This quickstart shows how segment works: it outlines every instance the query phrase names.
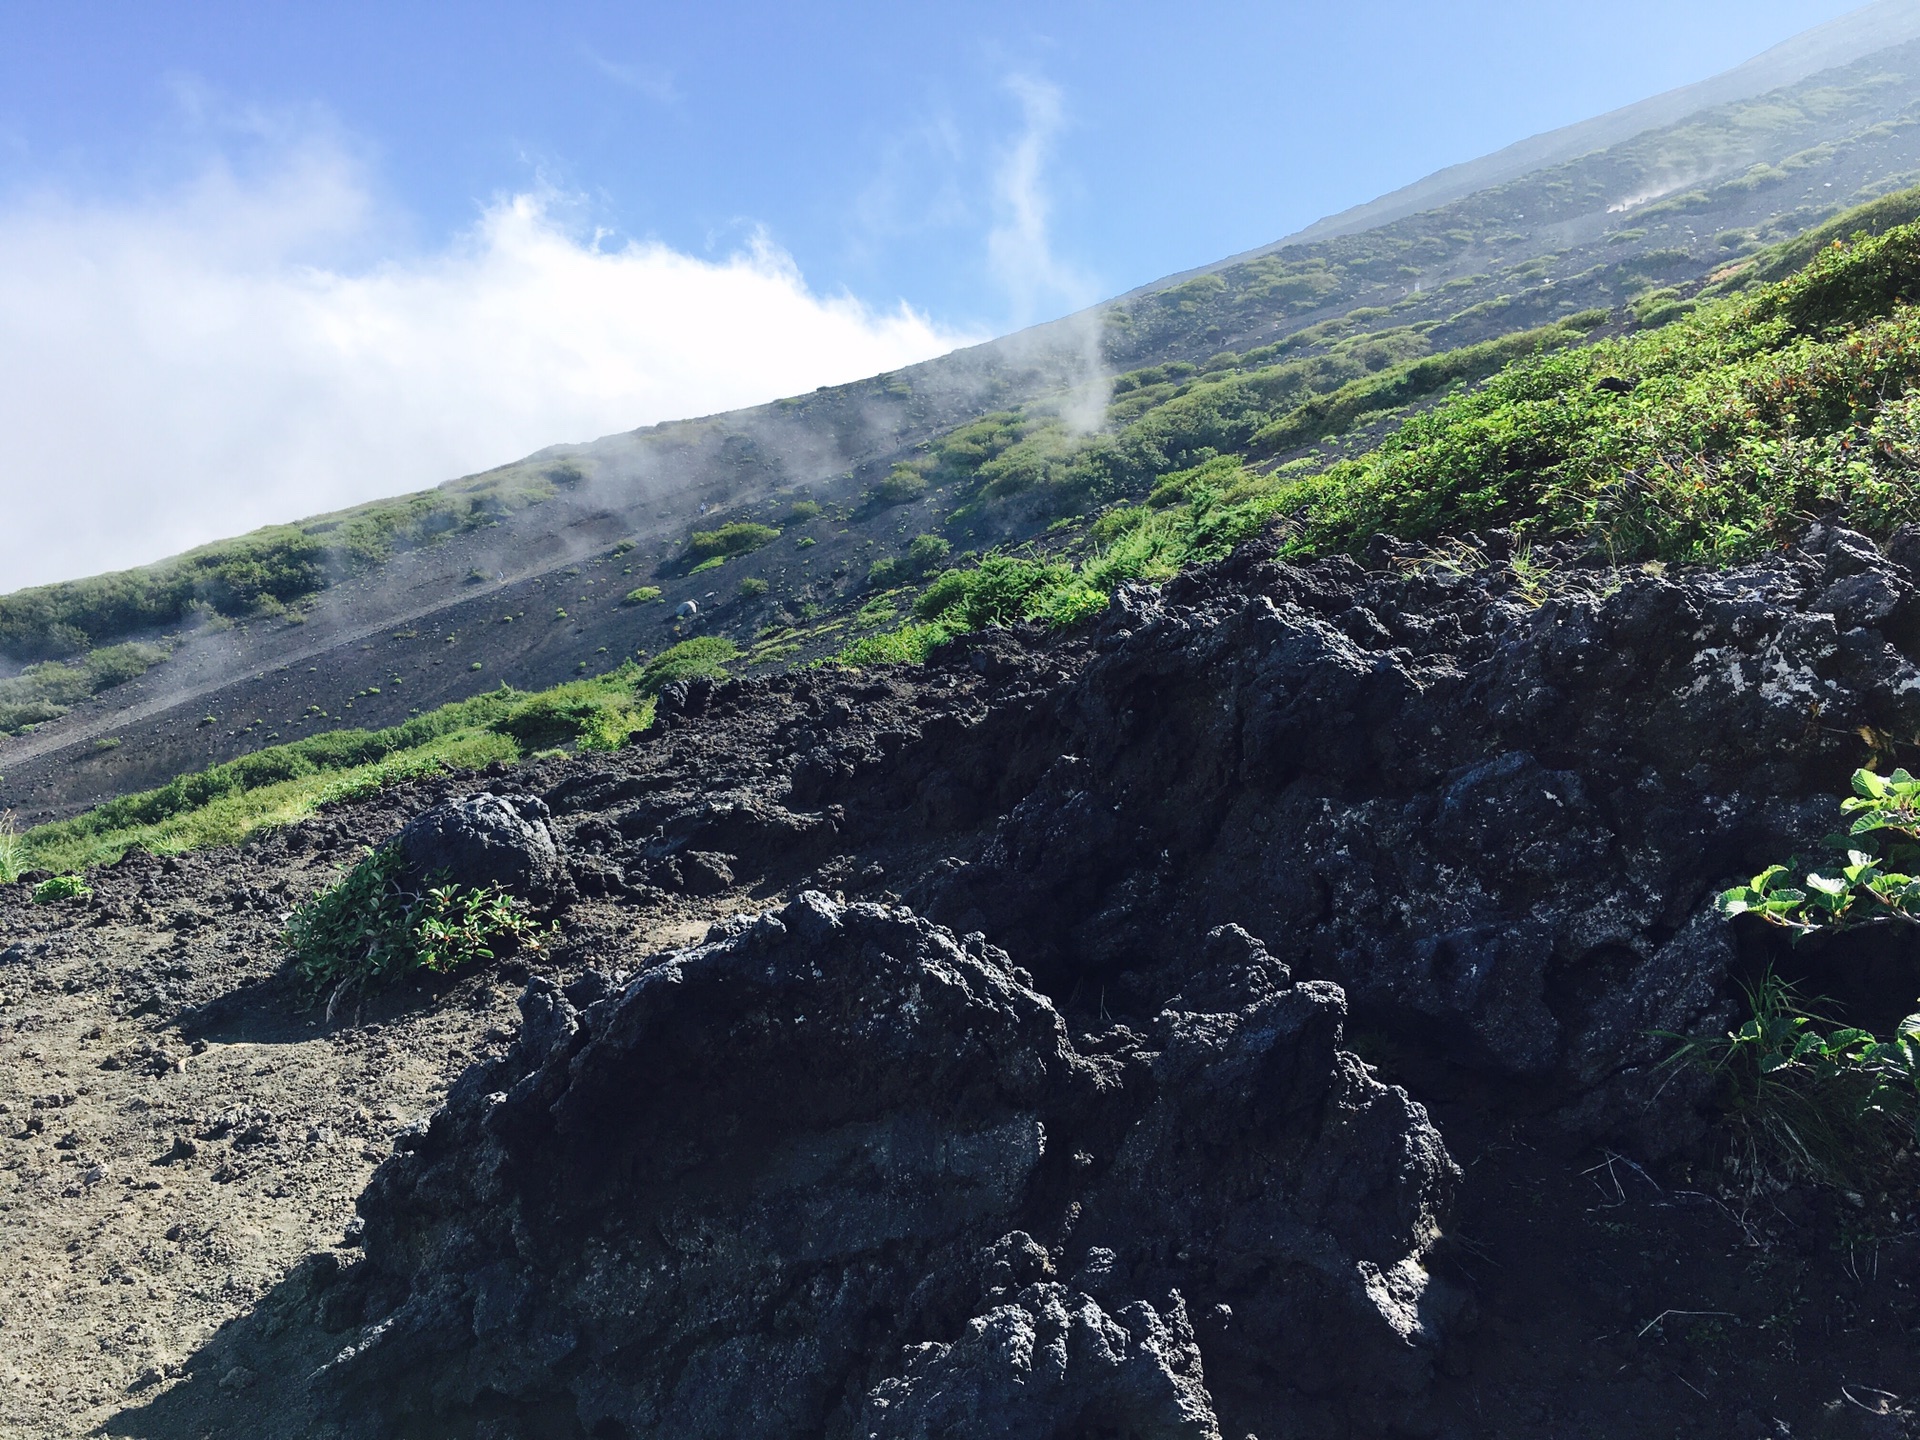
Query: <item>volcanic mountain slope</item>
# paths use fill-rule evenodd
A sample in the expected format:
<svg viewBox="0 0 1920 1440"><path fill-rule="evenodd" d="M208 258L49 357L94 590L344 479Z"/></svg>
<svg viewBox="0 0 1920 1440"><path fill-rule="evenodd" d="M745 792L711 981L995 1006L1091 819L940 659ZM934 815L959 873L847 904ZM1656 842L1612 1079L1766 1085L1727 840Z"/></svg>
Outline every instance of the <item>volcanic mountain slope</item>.
<svg viewBox="0 0 1920 1440"><path fill-rule="evenodd" d="M935 535L957 557L1030 541L1067 544L1104 509L1217 452L1245 454L1255 465L1324 464L1370 439L1378 410L1328 421L1311 403L1344 385L1420 365L1390 403L1415 403L1524 349L1671 318L1708 277L1733 273L1757 251L1920 176L1920 41L1883 49L1761 95L1747 94L1588 153L1358 233L1303 240L1145 288L1078 317L886 376L750 410L571 445L423 494L248 536L155 568L0 597L0 728L31 729L0 741L0 804L33 823L295 736L352 724L379 726L502 683L539 688L679 639L670 611L687 599L702 609L691 630L730 636L770 667L824 655L887 622L864 609L874 562L900 559L915 534ZM1256 398L1235 423L1141 450L1130 437L1166 431L1191 386L1238 379ZM773 545L696 574L688 535L738 519L781 530ZM622 606L632 589L660 587L660 605ZM33 675L5 674L61 656L73 663ZM1518 337L1509 351L1472 351L1502 336Z"/></svg>
<svg viewBox="0 0 1920 1440"><path fill-rule="evenodd" d="M1920 1223L1911 1155L1858 1195L1781 1184L1726 1140L1705 1072L1658 1067L1673 1034L1726 1026L1742 979L1779 964L1878 1026L1913 998L1911 955L1868 939L1793 952L1711 913L1711 892L1824 829L1864 734L1920 735L1920 530L1887 547L1827 526L1791 553L1734 571L1611 572L1568 563L1544 600L1509 563L1468 571L1417 549L1297 569L1270 563L1271 540L1160 588L1128 588L1077 638L1004 631L958 642L921 668L670 687L657 726L630 750L400 788L236 850L102 870L88 907L35 907L6 887L5 1061L23 1105L10 1154L8 1328L24 1376L5 1418L20 1434L489 1436L794 1435L1911 1435ZM319 847L388 839L410 813L484 789L552 822L571 877L552 954L391 996L375 1012L306 1016L256 930ZM344 1198L393 1139L343 1244Z"/></svg>

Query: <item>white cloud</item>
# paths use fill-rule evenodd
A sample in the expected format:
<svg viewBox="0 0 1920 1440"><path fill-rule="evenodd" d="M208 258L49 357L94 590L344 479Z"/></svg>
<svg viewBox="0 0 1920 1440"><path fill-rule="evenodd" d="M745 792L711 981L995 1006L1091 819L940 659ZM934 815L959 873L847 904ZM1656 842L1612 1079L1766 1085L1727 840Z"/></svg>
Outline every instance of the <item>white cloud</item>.
<svg viewBox="0 0 1920 1440"><path fill-rule="evenodd" d="M321 144L290 148L270 174L248 181L218 165L176 192L107 206L36 197L0 211L0 590L144 562L206 540L475 472L551 444L754 403L899 367L967 342L904 306L878 312L849 297L813 294L789 258L761 236L727 259L703 260L651 242L607 247L568 228L552 198L525 194L494 204L467 235L437 252L353 267L325 257L361 252L402 228L339 148Z"/></svg>

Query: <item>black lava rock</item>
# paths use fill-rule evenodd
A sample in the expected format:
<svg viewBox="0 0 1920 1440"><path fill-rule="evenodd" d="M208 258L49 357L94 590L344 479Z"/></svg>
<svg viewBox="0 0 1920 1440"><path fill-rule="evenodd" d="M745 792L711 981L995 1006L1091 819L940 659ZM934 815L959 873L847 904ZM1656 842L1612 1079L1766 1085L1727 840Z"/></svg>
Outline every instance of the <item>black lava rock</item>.
<svg viewBox="0 0 1920 1440"><path fill-rule="evenodd" d="M1338 1049L1344 1002L1332 985L1289 985L1253 949L1222 937L1224 962L1262 970L1264 992L1232 1013L1166 1013L1156 1045L1125 1060L1075 1047L1053 1005L1019 981L1001 951L956 940L905 909L835 903L810 892L779 910L732 921L580 1011L546 981L529 988L522 1037L505 1059L467 1074L415 1146L382 1166L364 1197L366 1326L319 1382L363 1434L470 1434L481 1418L593 1434L735 1437L1125 1434L1213 1440L1219 1431L1188 1306L1241 1316L1220 1365L1281 1431L1295 1385L1403 1396L1429 1366L1446 1300L1421 1267L1456 1175L1423 1111Z"/></svg>
<svg viewBox="0 0 1920 1440"><path fill-rule="evenodd" d="M472 886L492 885L538 905L553 900L565 874L544 803L533 797L481 794L432 807L415 818L401 831L398 841L410 869L422 879L442 875L457 883Z"/></svg>

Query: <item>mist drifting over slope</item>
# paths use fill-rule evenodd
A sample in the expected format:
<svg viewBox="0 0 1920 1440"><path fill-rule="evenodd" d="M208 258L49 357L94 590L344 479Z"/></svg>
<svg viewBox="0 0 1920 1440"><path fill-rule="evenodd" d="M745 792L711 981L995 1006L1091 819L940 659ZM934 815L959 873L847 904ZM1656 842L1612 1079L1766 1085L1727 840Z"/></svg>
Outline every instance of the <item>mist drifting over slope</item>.
<svg viewBox="0 0 1920 1440"><path fill-rule="evenodd" d="M219 163L174 189L119 203L82 203L44 194L0 212L0 389L11 521L0 533L0 590L143 561L246 528L431 484L557 442L746 405L922 361L968 340L902 304L879 310L849 296L815 294L789 258L761 232L712 259L653 242L615 239L574 224L570 198L548 191L499 196L450 244L372 263L340 261L399 229L361 166L332 143L298 143L262 174L242 175Z"/></svg>

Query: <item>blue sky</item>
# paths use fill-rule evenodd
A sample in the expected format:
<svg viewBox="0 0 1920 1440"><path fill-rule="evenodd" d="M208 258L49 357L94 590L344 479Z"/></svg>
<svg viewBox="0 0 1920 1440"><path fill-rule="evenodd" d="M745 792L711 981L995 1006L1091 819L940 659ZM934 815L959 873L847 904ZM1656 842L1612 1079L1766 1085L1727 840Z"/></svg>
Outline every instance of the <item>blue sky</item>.
<svg viewBox="0 0 1920 1440"><path fill-rule="evenodd" d="M0 539L0 588L141 559L246 526L437 482L550 443L740 404L888 368L1267 241L1448 164L1713 73L1851 7L1847 0L1610 0L1604 5L1296 0L1292 3L758 4L14 4L0 5L0 419L14 439L0 457L0 490L17 518ZM69 477L102 513L98 524L33 510L48 473Z"/></svg>

